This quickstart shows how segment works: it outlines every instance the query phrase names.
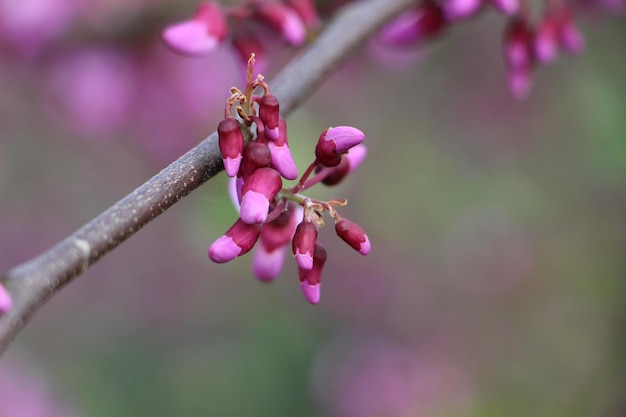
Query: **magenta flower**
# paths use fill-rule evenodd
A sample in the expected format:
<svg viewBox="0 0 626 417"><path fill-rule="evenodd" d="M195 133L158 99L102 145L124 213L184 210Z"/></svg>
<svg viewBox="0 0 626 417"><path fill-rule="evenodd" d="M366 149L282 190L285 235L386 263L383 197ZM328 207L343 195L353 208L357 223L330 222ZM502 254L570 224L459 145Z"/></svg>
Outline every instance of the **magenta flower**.
<svg viewBox="0 0 626 417"><path fill-rule="evenodd" d="M332 167L338 165L341 160L341 155L346 152L351 148L363 142L365 137L364 133L354 127L346 126L330 127L320 135L315 151L316 157L321 164L328 167Z"/></svg>
<svg viewBox="0 0 626 417"><path fill-rule="evenodd" d="M266 282L272 282L280 273L285 261L287 247L283 246L270 251L262 244L256 246L253 254L252 265L252 271L254 276L261 281Z"/></svg>
<svg viewBox="0 0 626 417"><path fill-rule="evenodd" d="M394 46L401 46L414 44L434 36L440 32L446 25L445 17L439 4L432 1L425 1L401 15L389 24L380 32L379 39L385 43Z"/></svg>
<svg viewBox="0 0 626 417"><path fill-rule="evenodd" d="M309 269L299 267L299 278L303 294L307 300L312 304L317 304L320 300L320 283L322 270L327 258L327 252L324 246L321 242L316 242L314 250L314 254L312 262L312 267Z"/></svg>
<svg viewBox="0 0 626 417"><path fill-rule="evenodd" d="M442 4L445 16L450 21L458 20L470 17L474 14L480 9L483 4L483 0L444 0Z"/></svg>
<svg viewBox="0 0 626 417"><path fill-rule="evenodd" d="M361 227L347 219L341 218L335 223L335 228L337 235L349 245L363 255L367 255L370 251L371 246L369 239Z"/></svg>
<svg viewBox="0 0 626 417"><path fill-rule="evenodd" d="M358 167L367 155L367 150L364 144L359 144L348 151L344 156L339 165L329 168L324 166L319 172L325 172L324 178L322 180L323 185L333 186L339 183L350 173Z"/></svg>
<svg viewBox="0 0 626 417"><path fill-rule="evenodd" d="M268 145L271 155L271 164L285 179L292 180L296 179L298 176L298 171L289 148L288 144L286 123L284 119L280 118L279 123L279 133L277 138L273 141L269 141Z"/></svg>
<svg viewBox="0 0 626 417"><path fill-rule="evenodd" d="M224 263L229 261L250 251L258 239L260 234L259 225L246 223L239 219L227 231L224 235L219 238L210 246L208 254L210 259L217 263Z"/></svg>
<svg viewBox="0 0 626 417"><path fill-rule="evenodd" d="M534 57L532 49L533 45L533 35L528 23L522 19L513 19L509 25L505 33L504 46L504 52L507 65L507 79L510 92L517 98L523 98L529 93L531 82L531 73L534 62Z"/></svg>
<svg viewBox="0 0 626 417"><path fill-rule="evenodd" d="M256 170L249 178L245 179L242 189L242 195L240 209L240 217L245 223L254 224L264 223L267 218L271 202L282 187L282 180L279 173L272 168L264 167Z"/></svg>
<svg viewBox="0 0 626 417"><path fill-rule="evenodd" d="M276 96L270 94L266 94L261 97L259 104L259 116L264 125L264 132L267 138L271 140L275 140L278 139L279 133L279 102Z"/></svg>
<svg viewBox="0 0 626 417"><path fill-rule="evenodd" d="M8 292L0 282L0 314L4 313L8 311L12 308L13 303L9 293Z"/></svg>
<svg viewBox="0 0 626 417"><path fill-rule="evenodd" d="M320 18L316 10L315 4L313 0L287 0L287 4L296 12L306 26L311 29L316 29L320 24Z"/></svg>
<svg viewBox="0 0 626 417"><path fill-rule="evenodd" d="M220 5L214 2L205 2L200 5L191 19L170 25L163 31L162 36L167 45L179 52L190 55L201 55L215 50L220 43L225 39L228 33L228 29L225 16Z"/></svg>
<svg viewBox="0 0 626 417"><path fill-rule="evenodd" d="M239 123L233 118L224 118L219 124L217 129L220 151L223 157L224 167L228 176L233 177L238 173L240 167L244 145L244 139L240 129Z"/></svg>
<svg viewBox="0 0 626 417"><path fill-rule="evenodd" d="M300 45L305 41L306 35L306 29L302 20L294 10L284 4L277 1L270 0L260 4L258 9L259 17L272 28L282 34L283 38L293 45Z"/></svg>
<svg viewBox="0 0 626 417"><path fill-rule="evenodd" d="M313 224L307 221L302 221L296 229L292 244L292 251L296 261L300 268L306 270L312 269L313 265L313 257L318 235L317 227Z"/></svg>
<svg viewBox="0 0 626 417"><path fill-rule="evenodd" d="M272 159L271 153L267 143L257 139L246 146L243 152L243 158L240 169L237 175L242 179L246 179L252 175L258 168L270 167Z"/></svg>

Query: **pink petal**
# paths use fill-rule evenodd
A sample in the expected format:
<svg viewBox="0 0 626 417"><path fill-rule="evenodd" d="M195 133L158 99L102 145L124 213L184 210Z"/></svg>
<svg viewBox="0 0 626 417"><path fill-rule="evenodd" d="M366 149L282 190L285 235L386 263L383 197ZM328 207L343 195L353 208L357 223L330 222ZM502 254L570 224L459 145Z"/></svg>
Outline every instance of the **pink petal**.
<svg viewBox="0 0 626 417"><path fill-rule="evenodd" d="M196 20L189 20L171 25L164 30L162 36L167 45L176 50L183 53L193 55L203 55L216 49L220 42L218 38L208 34L206 23Z"/></svg>
<svg viewBox="0 0 626 417"><path fill-rule="evenodd" d="M301 283L301 288L304 295L307 300L312 304L318 304L320 300L320 284L318 283L314 285L310 285L306 280Z"/></svg>

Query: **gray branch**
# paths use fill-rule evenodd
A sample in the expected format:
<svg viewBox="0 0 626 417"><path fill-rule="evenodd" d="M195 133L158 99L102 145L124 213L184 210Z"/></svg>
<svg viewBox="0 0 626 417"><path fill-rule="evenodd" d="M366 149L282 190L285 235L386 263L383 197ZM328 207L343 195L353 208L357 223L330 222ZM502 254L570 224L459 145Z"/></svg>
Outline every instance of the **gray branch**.
<svg viewBox="0 0 626 417"><path fill-rule="evenodd" d="M4 351L16 335L43 304L62 287L86 271L92 264L138 231L145 225L223 169L215 131L203 141L135 190L75 232L41 255L6 272L0 279L12 297L14 305L10 311L0 317L0 353ZM362 0L346 8L335 17L315 42L283 69L275 80L271 82L272 92L280 98L282 114L286 116L311 94L346 57L382 25L409 7L416 0Z"/></svg>

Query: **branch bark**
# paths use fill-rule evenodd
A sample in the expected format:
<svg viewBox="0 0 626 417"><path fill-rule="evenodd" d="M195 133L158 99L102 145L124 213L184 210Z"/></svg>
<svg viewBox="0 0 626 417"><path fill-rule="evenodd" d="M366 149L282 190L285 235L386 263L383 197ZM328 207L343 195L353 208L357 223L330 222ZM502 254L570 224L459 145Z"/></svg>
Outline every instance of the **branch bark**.
<svg viewBox="0 0 626 417"><path fill-rule="evenodd" d="M4 352L10 343L43 303L51 297L61 288L86 271L92 264L138 231L148 223L223 169L221 157L217 142L217 134L214 132L203 141L128 195L85 225L41 255L6 272L0 279L12 297L14 306L10 311L0 316L0 353ZM347 56L382 25L413 4L416 0L364 0L347 7L335 17L314 43L287 65L271 83L273 93L279 97L281 104L281 111L285 117L314 91Z"/></svg>

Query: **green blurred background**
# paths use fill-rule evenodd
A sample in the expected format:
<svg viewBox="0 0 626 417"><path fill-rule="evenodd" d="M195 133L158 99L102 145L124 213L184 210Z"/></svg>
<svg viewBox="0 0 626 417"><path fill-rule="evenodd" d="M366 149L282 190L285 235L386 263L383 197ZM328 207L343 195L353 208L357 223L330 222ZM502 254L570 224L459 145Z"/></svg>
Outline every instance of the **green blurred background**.
<svg viewBox="0 0 626 417"><path fill-rule="evenodd" d="M372 254L363 258L340 241L329 226L319 234L329 249L319 306L310 306L300 294L295 264L289 259L281 278L269 285L255 281L250 272L250 255L223 266L210 263L205 250L237 218L227 196L225 174L211 180L98 263L44 306L5 354L0 365L27 367L58 401L83 416L271 416L405 417L414 416L623 416L626 412L624 321L626 317L626 30L622 19L589 19L582 24L588 50L580 56L561 56L553 66L536 68L532 95L522 103L511 99L506 90L501 52L502 21L489 13L459 25L428 48L409 66L384 65L373 48L364 48L289 118L290 143L301 168L310 161L318 134L330 125L354 125L365 132L369 154L362 166L337 188L315 190L315 196L349 198L342 214L364 227L372 242ZM0 267L4 270L39 253L121 198L164 166L127 134L113 140L89 141L43 121L38 90L26 77L3 78L0 183ZM211 132L223 111L215 104L195 137L171 138L179 148L187 148ZM225 98L237 74L214 86Z"/></svg>

